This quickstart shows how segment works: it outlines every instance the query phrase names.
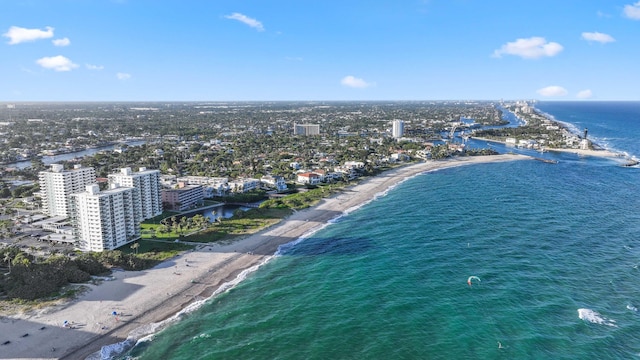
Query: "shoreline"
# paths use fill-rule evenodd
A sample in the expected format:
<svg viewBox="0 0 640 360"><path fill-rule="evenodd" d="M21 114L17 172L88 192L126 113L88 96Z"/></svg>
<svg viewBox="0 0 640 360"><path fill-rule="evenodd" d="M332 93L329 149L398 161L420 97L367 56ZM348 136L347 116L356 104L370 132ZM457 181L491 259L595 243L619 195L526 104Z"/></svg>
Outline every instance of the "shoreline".
<svg viewBox="0 0 640 360"><path fill-rule="evenodd" d="M585 149L563 148L544 148L544 152L558 152L571 153L576 154L582 156L588 156L610 158L624 158L624 154L605 149ZM502 144L508 146L506 142L498 140L480 137L471 136L470 138L477 140L490 142ZM529 150L535 150L534 148Z"/></svg>
<svg viewBox="0 0 640 360"><path fill-rule="evenodd" d="M295 241L325 226L329 221L371 201L384 192L406 179L428 171L465 165L533 159L529 156L513 154L465 157L411 164L390 170L343 189L340 194L321 200L316 206L296 212L277 224L230 244L204 244L162 263L151 269L140 271L117 271L112 274L113 279L97 285L86 285L90 289L70 302L19 316L0 316L0 358L73 359L84 359L101 350L103 346L118 344L132 337L132 342L156 331L156 323L179 317L182 310L197 307L198 303L210 299L212 295L225 291L244 278L247 272L254 270L271 259L281 246ZM71 327L62 326L67 320Z"/></svg>

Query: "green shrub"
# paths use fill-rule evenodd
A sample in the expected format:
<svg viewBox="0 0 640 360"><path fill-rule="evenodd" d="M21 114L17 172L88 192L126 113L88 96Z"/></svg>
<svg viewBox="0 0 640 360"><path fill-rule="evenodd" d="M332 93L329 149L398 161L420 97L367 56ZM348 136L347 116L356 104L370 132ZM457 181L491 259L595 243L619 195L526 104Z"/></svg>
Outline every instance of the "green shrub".
<svg viewBox="0 0 640 360"><path fill-rule="evenodd" d="M95 255L88 253L82 253L77 256L74 261L79 269L91 275L98 275L103 274L108 272L110 270L102 263L101 263Z"/></svg>

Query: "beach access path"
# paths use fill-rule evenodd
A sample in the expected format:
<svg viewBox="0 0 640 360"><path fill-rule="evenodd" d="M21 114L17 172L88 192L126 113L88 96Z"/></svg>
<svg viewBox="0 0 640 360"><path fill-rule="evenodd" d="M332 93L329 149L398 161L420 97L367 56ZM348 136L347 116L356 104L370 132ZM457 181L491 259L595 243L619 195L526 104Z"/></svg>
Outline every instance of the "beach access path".
<svg viewBox="0 0 640 360"><path fill-rule="evenodd" d="M114 271L111 280L104 281L98 285L88 285L89 290L70 302L25 314L13 315L0 315L0 359L84 359L107 345L118 343L128 338L137 339L154 330L152 325L171 317L195 302L205 300L238 277L245 270L258 266L271 258L280 245L291 242L316 229L348 210L369 201L392 186L407 178L426 171L463 165L531 159L527 156L514 154L462 157L434 161L428 161L395 168L343 189L339 194L323 200L316 206L294 213L278 224L230 244L205 244L162 263L152 269L141 271Z"/></svg>

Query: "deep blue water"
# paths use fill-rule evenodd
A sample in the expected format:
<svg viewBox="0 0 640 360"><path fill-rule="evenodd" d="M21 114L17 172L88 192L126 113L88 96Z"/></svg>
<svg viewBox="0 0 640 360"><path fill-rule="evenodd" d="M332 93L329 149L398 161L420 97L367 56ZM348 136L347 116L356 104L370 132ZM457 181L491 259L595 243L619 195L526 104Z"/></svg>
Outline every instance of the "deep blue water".
<svg viewBox="0 0 640 360"><path fill-rule="evenodd" d="M618 162L569 154L544 154L559 159L558 165L532 161L474 165L430 172L408 180L383 196L318 232L259 269L232 290L217 296L194 313L134 349L131 356L141 359L628 359L640 357L640 228L640 169L622 167ZM632 156L640 155L640 103L546 102L535 106L580 131L586 127L592 140ZM469 286L466 279L473 275L481 279Z"/></svg>

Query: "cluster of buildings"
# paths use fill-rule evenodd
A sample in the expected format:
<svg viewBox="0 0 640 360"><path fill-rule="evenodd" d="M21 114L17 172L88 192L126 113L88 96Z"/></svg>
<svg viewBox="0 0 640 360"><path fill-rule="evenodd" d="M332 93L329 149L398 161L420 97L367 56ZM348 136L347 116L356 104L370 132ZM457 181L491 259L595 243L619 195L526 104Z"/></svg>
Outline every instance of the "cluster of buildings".
<svg viewBox="0 0 640 360"><path fill-rule="evenodd" d="M222 197L234 194L242 194L256 189L269 190L273 190L280 192L287 190L287 185L283 176L264 176L260 179L250 178L240 178L233 180L223 177L189 176L161 175L162 191L162 200L166 208L171 210L182 211L187 210L202 204L205 198Z"/></svg>
<svg viewBox="0 0 640 360"><path fill-rule="evenodd" d="M533 134L535 138L531 138L519 139L515 137L508 137L504 140L507 145L522 148L534 149L544 151L544 147L557 148L572 148L586 150L590 149L592 145L591 141L587 139L588 130L584 129L582 136L572 132L565 127L561 127L557 122L553 121L545 116L537 113L534 108L524 101L518 101L513 108L513 113L518 117L526 119L528 124L534 124L540 129L538 133Z"/></svg>
<svg viewBox="0 0 640 360"><path fill-rule="evenodd" d="M234 193L245 193L254 189L273 190L280 192L286 191L288 187L284 177L267 175L259 179L243 178L233 180L223 177L161 175L159 170L149 170L144 167L135 172L130 168L123 168L105 178L97 178L94 168L76 165L71 169L65 169L63 165L53 163L48 170L39 172L40 194L43 215L32 217L28 222L52 233L45 238L53 241L70 243L82 251L101 251L115 249L140 239L140 226L143 221L162 214L163 209L183 211L202 205L205 198L224 196ZM356 161L349 161L329 171L320 169L310 170L299 170L295 180L298 184L313 185L334 180L356 179L364 169L365 163Z"/></svg>
<svg viewBox="0 0 640 360"><path fill-rule="evenodd" d="M123 167L119 172L108 175L106 186L100 186L93 168L75 165L73 169L64 169L63 165L53 164L50 169L39 173L40 194L44 216L32 218L34 224L54 234L47 237L58 242L72 243L77 248L83 251L95 251L112 250L140 239L140 225L143 221L162 214L163 208L179 211L190 209L203 203L204 198L227 195L231 192L242 193L259 188L269 188L281 191L288 189L284 178L279 176L265 176L260 179L239 179L231 181L227 178L222 178L195 176L173 177L161 176L160 171L141 168L137 171Z"/></svg>
<svg viewBox="0 0 640 360"><path fill-rule="evenodd" d="M304 171L302 170L297 173L296 178L296 183L304 185L315 185L333 180L338 181L345 179L349 180L353 180L359 177L365 166L364 162L354 161L347 161L341 166L334 167L334 171L328 171L321 169L316 169Z"/></svg>
<svg viewBox="0 0 640 360"><path fill-rule="evenodd" d="M48 219L41 221L43 228L62 235L55 239L72 243L81 251L99 251L115 249L139 239L141 222L161 214L163 209L159 171L140 168L138 172L134 172L129 168L122 168L119 173L108 175L108 189L100 190L93 168L84 168L78 165L67 171L60 164L53 164L50 170L39 172L40 192L44 214L49 215Z"/></svg>

